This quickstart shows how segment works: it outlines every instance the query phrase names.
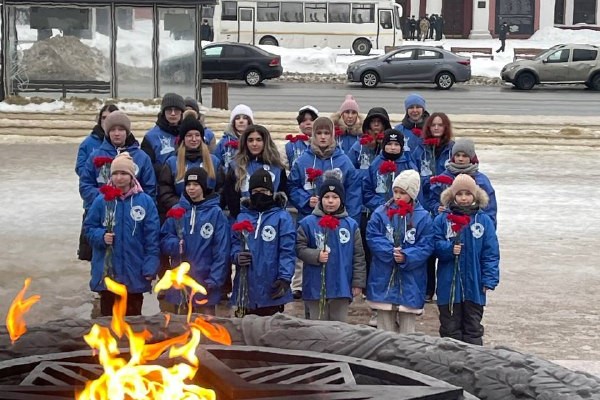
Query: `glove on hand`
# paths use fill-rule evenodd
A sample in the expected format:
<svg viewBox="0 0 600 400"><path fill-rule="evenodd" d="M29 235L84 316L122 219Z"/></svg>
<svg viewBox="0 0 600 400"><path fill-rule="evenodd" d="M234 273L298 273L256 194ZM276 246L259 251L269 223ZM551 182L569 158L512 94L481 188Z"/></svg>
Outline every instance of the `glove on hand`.
<svg viewBox="0 0 600 400"><path fill-rule="evenodd" d="M243 267L247 267L251 265L252 260L252 256L251 252L245 251L238 253L237 258L237 265Z"/></svg>
<svg viewBox="0 0 600 400"><path fill-rule="evenodd" d="M272 285L272 289L273 289L271 297L273 299L277 299L285 295L286 292L290 290L290 283L284 280L280 279L277 279Z"/></svg>

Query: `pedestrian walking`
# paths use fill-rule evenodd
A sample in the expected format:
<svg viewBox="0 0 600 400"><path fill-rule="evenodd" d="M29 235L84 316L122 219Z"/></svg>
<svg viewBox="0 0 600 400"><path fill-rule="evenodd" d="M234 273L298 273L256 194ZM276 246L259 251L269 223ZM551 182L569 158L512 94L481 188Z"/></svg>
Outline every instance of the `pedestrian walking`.
<svg viewBox="0 0 600 400"><path fill-rule="evenodd" d="M423 16L420 20L419 24L420 32L420 40L425 41L427 37L429 32L430 24L428 19L427 16Z"/></svg>
<svg viewBox="0 0 600 400"><path fill-rule="evenodd" d="M505 51L505 43L506 39L509 34L509 28L508 24L505 20L501 25L499 29L499 32L498 37L501 43L501 47L496 50L496 53L503 52Z"/></svg>

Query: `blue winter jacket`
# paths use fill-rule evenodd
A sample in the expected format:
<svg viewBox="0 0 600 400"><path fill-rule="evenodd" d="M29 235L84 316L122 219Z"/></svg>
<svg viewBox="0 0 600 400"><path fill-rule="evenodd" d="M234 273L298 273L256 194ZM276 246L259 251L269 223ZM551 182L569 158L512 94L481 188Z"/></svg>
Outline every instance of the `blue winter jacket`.
<svg viewBox="0 0 600 400"><path fill-rule="evenodd" d="M83 141L78 148L78 152L76 160L75 173L80 177L85 169L85 164L89 157L92 152L100 147L103 142L104 138L104 133L102 129L99 125L96 125L89 135Z"/></svg>
<svg viewBox="0 0 600 400"><path fill-rule="evenodd" d="M413 213L403 218L395 215L390 222L387 212L390 208L389 203L378 207L372 215L367 226L368 245L371 251L372 257L367 286L367 300L405 306L419 309L423 308L425 301L427 277L427 260L433 252L433 236L432 221L427 211L421 206L417 204ZM396 263L393 256L395 236L406 259L404 263ZM392 285L388 285L395 267L396 271ZM396 208L392 201L391 208Z"/></svg>
<svg viewBox="0 0 600 400"><path fill-rule="evenodd" d="M404 147L403 151L408 154L411 154L412 158L412 152L423 143L423 138L414 134L412 130L401 123L393 127L402 133L404 137Z"/></svg>
<svg viewBox="0 0 600 400"><path fill-rule="evenodd" d="M153 165L158 174L161 168L170 156L171 157L175 152L177 147L176 142L178 136L165 131L158 126L160 125L156 125L146 133L142 145L142 150L148 148L148 152L153 153L154 155Z"/></svg>
<svg viewBox="0 0 600 400"><path fill-rule="evenodd" d="M280 187L280 182L282 173L282 169L278 166L266 164L259 159L251 159L246 168L247 173L246 178L240 189L241 198L247 198L250 196L249 189L249 184L250 176L259 169L264 169L270 173L273 182L274 192L285 192L285 188ZM235 160L231 162L230 167L235 171L237 164ZM235 178L237 181L237 176Z"/></svg>
<svg viewBox="0 0 600 400"><path fill-rule="evenodd" d="M145 193L154 199L156 196L156 177L149 157L144 151L140 150L139 144L135 139L129 140L126 146L118 151L109 141L105 139L101 146L91 154L86 163L85 168L79 180L79 189L80 195L84 202L84 209L88 209L99 193L99 188L103 185L107 183L104 178L101 169L95 167L93 160L98 156L105 156L115 158L119 152L128 152L133 160L137 178ZM106 173L110 180L110 165L107 164L101 168L106 168Z"/></svg>
<svg viewBox="0 0 600 400"><path fill-rule="evenodd" d="M296 161L304 152L309 146L306 142L299 140L295 142L288 141L285 145L285 150L290 170Z"/></svg>
<svg viewBox="0 0 600 400"><path fill-rule="evenodd" d="M471 216L470 226L464 228L460 232L460 242L462 246L455 282L455 294L452 300L450 296L455 266L455 258L453 251L455 235L450 227L450 223L447 218L449 212L445 211L434 219L434 238L435 254L438 258L437 277L437 305L443 305L468 301L481 305L486 305L486 297L483 291L484 286L493 290L499 282L499 263L500 259L499 246L494 225L490 217L481 211Z"/></svg>
<svg viewBox="0 0 600 400"><path fill-rule="evenodd" d="M115 275L114 281L126 285L128 293L142 293L151 291L151 279L145 279L155 277L159 267L159 239L160 225L158 213L153 199L145 193L141 192L124 199L117 199L115 209L114 237L112 258ZM94 250L91 265L91 272L90 289L95 292L107 290L103 281L104 259L107 246L104 241L105 227L106 203L102 195L98 195L89 209L83 226L85 235Z"/></svg>
<svg viewBox="0 0 600 400"><path fill-rule="evenodd" d="M436 194L431 192L430 181L431 176L436 176L442 174L446 169L448 163L451 157L451 152L454 142L451 141L436 152L435 161L435 170L432 172L433 155L431 147L421 144L410 154L413 160L421 177L421 190L419 200L422 205L435 216L437 213L437 207L434 209L431 208L435 201ZM437 201L439 205L439 195Z"/></svg>
<svg viewBox="0 0 600 400"><path fill-rule="evenodd" d="M179 261L179 243L178 228L182 231L184 244L183 249L183 261L189 262L191 266L189 275L207 289L208 296L197 294L194 300L208 300L208 305L215 305L220 301L221 289L227 277L230 248L230 228L227 218L220 208L218 194L213 194L198 204L191 204L186 197L182 196L181 200L177 206L186 209L186 215L179 221L169 217L163 225L161 231L161 252ZM174 304L181 304L181 290L171 289L166 292L165 300Z"/></svg>
<svg viewBox="0 0 600 400"><path fill-rule="evenodd" d="M167 165L170 171L173 178L173 182L175 182L175 192L179 197L183 194L185 187L184 183L184 179L176 181L175 179L177 174L177 157L178 156L174 155L168 158L165 165ZM203 164L202 157L193 162L186 159L186 165L185 169L186 171L192 168L197 167L203 168ZM211 155L211 159L213 163L215 170L216 174L218 170L219 161L214 155ZM216 179L208 178L208 187L214 190L216 186Z"/></svg>
<svg viewBox="0 0 600 400"><path fill-rule="evenodd" d="M363 181L362 189L363 195L363 204L372 212L378 207L386 202L393 197L392 185L396 176L405 170L413 169L416 170L416 166L410 158L405 154L401 154L403 155L395 161L397 173L380 175L379 169L385 158L380 154L375 159L370 166L367 175Z"/></svg>
<svg viewBox="0 0 600 400"><path fill-rule="evenodd" d="M324 214L319 207L313 213L301 220L298 224L298 241L296 246L298 257L304 262L302 273L302 294L303 300L319 300L321 288L321 273L323 266L318 260L319 254L323 248L324 242L329 250L329 259L325 267L325 275L326 299L346 298L352 300L352 287L365 288L366 269L364 257L364 251L358 223L344 212L335 216L339 221L339 226L334 231L320 227L319 222Z"/></svg>
<svg viewBox="0 0 600 400"><path fill-rule="evenodd" d="M309 203L311 196L315 195L315 190L318 196L318 189L322 181L322 177L318 178L314 190L311 183L307 181L306 171L308 167L318 169L324 172L335 169L339 170L342 174L343 185L345 190L345 207L351 217L359 222L362 207L361 182L349 158L345 155L341 149L336 148L333 153L329 158L324 159L318 158L310 147L297 159L293 166L288 181L288 191L291 203L298 209L298 220L312 213Z"/></svg>
<svg viewBox="0 0 600 400"><path fill-rule="evenodd" d="M360 144L360 141L356 141L354 144L346 154L355 168L357 172L359 179L365 179L368 175L368 170L370 166L374 160L377 156L375 152L375 148L371 146L366 145L364 146Z"/></svg>
<svg viewBox="0 0 600 400"><path fill-rule="evenodd" d="M339 148L346 154L347 154L354 145L354 144L359 142L360 136L349 134L351 133L344 133L344 134L340 136L336 136L336 142Z"/></svg>
<svg viewBox="0 0 600 400"><path fill-rule="evenodd" d="M210 145L212 141L215 137L215 133L209 128L205 127L204 130L203 134L204 136L204 142L208 145Z"/></svg>
<svg viewBox="0 0 600 400"><path fill-rule="evenodd" d="M252 264L247 268L248 276L248 302L246 308L252 310L259 308L283 305L292 301L291 289L287 291L284 296L277 299L272 299L273 289L272 285L276 280L280 279L290 283L294 273L296 256L295 251L296 234L295 225L290 214L282 207L286 202L285 195L277 193L275 197L277 205L266 211L262 212L247 208L248 203L244 200L242 212L238 216L236 222L248 220L252 223L255 231L248 235L248 248L252 255ZM238 233L232 231L231 254L232 260L236 260L242 244ZM237 305L241 267L237 267L232 293L231 302L233 306Z"/></svg>
<svg viewBox="0 0 600 400"><path fill-rule="evenodd" d="M486 192L489 198L488 204L482 211L491 218L495 226L497 226L497 203L494 189L488 177L484 174L480 172L477 172L471 176L475 181L478 186ZM431 194L429 197L429 209L433 215L437 215L438 211L437 210L440 204L441 193L448 187L448 185L436 184L428 184ZM451 173L447 168L441 175L450 177L453 179L457 176Z"/></svg>
<svg viewBox="0 0 600 400"><path fill-rule="evenodd" d="M214 150L214 154L219 161L219 165L222 166L225 172L228 172L231 166L231 162L233 161L234 157L237 153L237 148L234 148L227 146L227 143L231 141L237 141L240 139L232 133L225 132L222 137L217 144Z"/></svg>

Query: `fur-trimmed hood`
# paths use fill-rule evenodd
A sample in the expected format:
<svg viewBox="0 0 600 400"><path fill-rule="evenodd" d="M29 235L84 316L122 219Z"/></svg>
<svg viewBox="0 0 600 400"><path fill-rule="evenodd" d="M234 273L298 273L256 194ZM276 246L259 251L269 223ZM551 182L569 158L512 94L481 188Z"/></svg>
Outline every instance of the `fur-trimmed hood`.
<svg viewBox="0 0 600 400"><path fill-rule="evenodd" d="M352 127L348 127L345 123L342 117L340 112L337 112L333 114L330 117L333 122L335 127L339 127L342 131L346 133L357 137L362 135L362 124L363 118L359 113L356 122Z"/></svg>
<svg viewBox="0 0 600 400"><path fill-rule="evenodd" d="M288 199L286 194L283 192L275 192L274 197L275 207L279 207L285 209L287 206ZM240 201L241 206L249 210L252 210L250 206L251 206L250 199L249 197L243 197Z"/></svg>
<svg viewBox="0 0 600 400"><path fill-rule="evenodd" d="M484 209L488 206L489 202L489 197L487 193L481 188L478 185L475 195L475 200L478 204L480 209ZM454 201L454 196L452 192L451 187L449 187L443 191L441 195L441 203L447 207Z"/></svg>

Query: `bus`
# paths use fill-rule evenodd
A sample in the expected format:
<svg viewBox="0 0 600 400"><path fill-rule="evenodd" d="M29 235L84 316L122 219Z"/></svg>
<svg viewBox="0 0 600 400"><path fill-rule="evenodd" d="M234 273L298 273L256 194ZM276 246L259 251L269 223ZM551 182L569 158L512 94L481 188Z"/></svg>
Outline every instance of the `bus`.
<svg viewBox="0 0 600 400"><path fill-rule="evenodd" d="M253 44L280 46L290 48L307 48L311 47L341 49L352 49L355 54L368 55L372 49L382 49L386 46L396 46L402 44L402 34L400 18L402 11L401 7L392 0L358 0L354 2L345 0L313 1L284 0L273 1L220 0L211 12L215 41L226 41Z"/></svg>

